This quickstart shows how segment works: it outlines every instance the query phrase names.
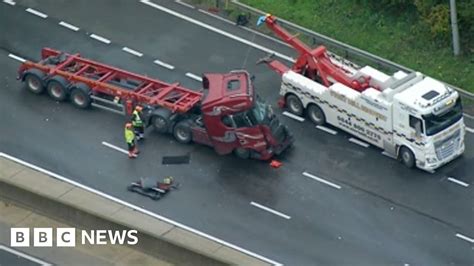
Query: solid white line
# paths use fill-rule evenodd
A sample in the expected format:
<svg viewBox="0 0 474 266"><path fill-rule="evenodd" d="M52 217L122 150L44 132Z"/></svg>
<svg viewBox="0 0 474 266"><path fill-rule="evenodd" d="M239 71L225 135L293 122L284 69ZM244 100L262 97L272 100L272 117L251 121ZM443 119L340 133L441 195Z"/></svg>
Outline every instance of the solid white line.
<svg viewBox="0 0 474 266"><path fill-rule="evenodd" d="M474 119L474 116L464 113L463 114L464 116L470 119Z"/></svg>
<svg viewBox="0 0 474 266"><path fill-rule="evenodd" d="M8 5L14 6L16 3L14 1L10 0L3 0L3 3L10 4Z"/></svg>
<svg viewBox="0 0 474 266"><path fill-rule="evenodd" d="M464 235L457 233L456 236L457 237L461 239L465 240L469 242L474 243L474 239L468 237Z"/></svg>
<svg viewBox="0 0 474 266"><path fill-rule="evenodd" d="M142 57L143 55L144 54L140 52L127 47L123 47L122 49L123 51L139 57Z"/></svg>
<svg viewBox="0 0 474 266"><path fill-rule="evenodd" d="M251 205L264 210L279 216L286 219L291 219L291 217L287 215L272 209L262 205L254 202L253 201L250 203Z"/></svg>
<svg viewBox="0 0 474 266"><path fill-rule="evenodd" d="M469 185L469 184L454 178L450 177L447 178L447 179L452 182L462 186L464 187L468 187Z"/></svg>
<svg viewBox="0 0 474 266"><path fill-rule="evenodd" d="M465 128L467 132L472 133L474 133L474 129L467 127Z"/></svg>
<svg viewBox="0 0 474 266"><path fill-rule="evenodd" d="M176 0L175 2L182 5L192 9L196 9L195 8L194 6L180 1L181 0Z"/></svg>
<svg viewBox="0 0 474 266"><path fill-rule="evenodd" d="M350 139L349 137L349 141L356 144L361 146L367 148L370 146L368 143L362 141L351 137Z"/></svg>
<svg viewBox="0 0 474 266"><path fill-rule="evenodd" d="M293 48L291 45L273 37L272 37L260 32L253 29L242 26L238 26L243 29L251 32L260 36L268 39L281 44L288 47Z"/></svg>
<svg viewBox="0 0 474 266"><path fill-rule="evenodd" d="M106 142L102 142L102 145L106 146L115 150L123 153L128 155L128 151L126 150L111 144Z"/></svg>
<svg viewBox="0 0 474 266"><path fill-rule="evenodd" d="M31 256L27 254L16 250L5 246L0 244L0 249L3 250L4 250L15 255L29 260L40 265L47 266L49 266L52 265L48 263L37 258Z"/></svg>
<svg viewBox="0 0 474 266"><path fill-rule="evenodd" d="M26 61L24 58L20 57L10 53L8 56L9 57L18 61L22 62L22 63Z"/></svg>
<svg viewBox="0 0 474 266"><path fill-rule="evenodd" d="M130 208L159 220L169 223L195 234L199 235L213 241L217 242L222 245L226 246L266 262L275 265L282 265L282 264L245 249L222 240L175 221L140 207L114 197L98 190L94 189L72 180L47 170L17 158L4 153L0 153L0 157L4 157L13 161L50 176L62 181L78 187L100 196Z"/></svg>
<svg viewBox="0 0 474 266"><path fill-rule="evenodd" d="M255 48L263 51L267 53L273 53L277 56L283 59L291 62L295 62L295 59L267 48L245 39L239 37L214 27L192 18L181 14L177 12L162 6L154 3L149 0L140 0L140 2L144 4L167 13L202 27L222 35L240 42L246 44Z"/></svg>
<svg viewBox="0 0 474 266"><path fill-rule="evenodd" d="M63 21L62 21L58 24L60 25L74 31L78 31L79 29L80 28L73 25Z"/></svg>
<svg viewBox="0 0 474 266"><path fill-rule="evenodd" d="M199 76L189 72L185 74L186 76L197 81L202 82L202 78Z"/></svg>
<svg viewBox="0 0 474 266"><path fill-rule="evenodd" d="M42 18L45 19L49 16L45 14L36 10L31 8L26 8L28 9L24 10L32 14Z"/></svg>
<svg viewBox="0 0 474 266"><path fill-rule="evenodd" d="M235 23L229 20L212 13L201 9L198 10L198 11L205 14L220 20L227 23L234 25L235 25Z"/></svg>
<svg viewBox="0 0 474 266"><path fill-rule="evenodd" d="M290 118L297 120L297 121L301 122L305 121L305 118L301 117L286 111L284 111L283 114L284 115Z"/></svg>
<svg viewBox="0 0 474 266"><path fill-rule="evenodd" d="M157 59L154 62L154 63L166 68L172 70L175 68L174 66L166 63Z"/></svg>
<svg viewBox="0 0 474 266"><path fill-rule="evenodd" d="M111 42L111 41L101 36L94 34L90 34L92 35L88 35L92 38L99 41L104 43L106 44L110 44Z"/></svg>
<svg viewBox="0 0 474 266"><path fill-rule="evenodd" d="M341 186L338 185L324 179L318 177L306 172L303 172L302 174L307 177L311 178L317 181L325 184L332 187L337 189L341 189Z"/></svg>
<svg viewBox="0 0 474 266"><path fill-rule="evenodd" d="M337 131L331 129L324 126L317 125L316 128L317 128L330 134L335 135L337 134Z"/></svg>

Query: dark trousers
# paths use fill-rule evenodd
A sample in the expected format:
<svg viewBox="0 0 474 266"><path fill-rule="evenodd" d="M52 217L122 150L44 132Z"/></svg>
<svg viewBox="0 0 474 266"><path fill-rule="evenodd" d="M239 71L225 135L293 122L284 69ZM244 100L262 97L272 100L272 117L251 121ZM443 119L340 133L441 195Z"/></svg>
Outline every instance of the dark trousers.
<svg viewBox="0 0 474 266"><path fill-rule="evenodd" d="M138 127L134 127L134 130L135 134L144 134L144 126L140 126Z"/></svg>
<svg viewBox="0 0 474 266"><path fill-rule="evenodd" d="M127 143L128 147L128 151L131 152L133 152L135 149L135 142L131 142L133 143Z"/></svg>

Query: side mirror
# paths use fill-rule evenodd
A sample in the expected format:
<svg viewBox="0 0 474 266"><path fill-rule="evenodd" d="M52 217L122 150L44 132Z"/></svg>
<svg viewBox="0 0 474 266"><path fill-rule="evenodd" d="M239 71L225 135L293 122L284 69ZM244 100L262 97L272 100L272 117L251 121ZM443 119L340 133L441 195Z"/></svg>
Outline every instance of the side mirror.
<svg viewBox="0 0 474 266"><path fill-rule="evenodd" d="M251 81L254 82L256 78L255 75L252 75L250 78Z"/></svg>

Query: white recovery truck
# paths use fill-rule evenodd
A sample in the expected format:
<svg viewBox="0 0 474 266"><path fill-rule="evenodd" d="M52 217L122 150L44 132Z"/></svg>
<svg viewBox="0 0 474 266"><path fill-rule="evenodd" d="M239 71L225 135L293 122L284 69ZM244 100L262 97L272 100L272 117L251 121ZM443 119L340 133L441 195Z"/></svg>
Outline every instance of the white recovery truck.
<svg viewBox="0 0 474 266"><path fill-rule="evenodd" d="M291 69L278 61L267 58L263 60L274 70L282 75L281 92L281 106L287 106L290 112L302 116L305 112L310 120L319 125L327 123L350 133L384 150L388 156L399 159L408 167L417 167L430 172L461 155L465 148L464 142L465 130L461 101L458 92L439 81L417 72L409 74L399 71L390 76L369 66L359 67L353 63L327 52L325 47L321 46L313 50L281 28L272 15L260 18L284 40L291 44L301 55Z"/></svg>

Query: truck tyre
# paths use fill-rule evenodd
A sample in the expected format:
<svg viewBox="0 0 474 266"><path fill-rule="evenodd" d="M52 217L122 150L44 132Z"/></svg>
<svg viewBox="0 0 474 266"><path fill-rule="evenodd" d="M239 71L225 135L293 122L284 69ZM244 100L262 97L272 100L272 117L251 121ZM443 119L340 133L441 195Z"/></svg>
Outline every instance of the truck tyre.
<svg viewBox="0 0 474 266"><path fill-rule="evenodd" d="M69 83L64 77L56 75L49 80L46 88L48 93L51 98L57 101L64 101L67 97L67 90Z"/></svg>
<svg viewBox="0 0 474 266"><path fill-rule="evenodd" d="M325 124L326 120L325 115L323 111L318 105L314 104L310 104L307 109L307 114L310 120L317 125L321 125Z"/></svg>
<svg viewBox="0 0 474 266"><path fill-rule="evenodd" d="M301 116L303 115L304 109L303 105L298 97L292 94L291 94L286 97L286 104L290 112L296 115Z"/></svg>
<svg viewBox="0 0 474 266"><path fill-rule="evenodd" d="M249 159L250 157L250 150L248 149L239 147L239 148L234 149L234 154L238 157L242 159Z"/></svg>
<svg viewBox="0 0 474 266"><path fill-rule="evenodd" d="M167 109L162 108L158 108L160 109L155 110L153 114L152 113L151 121L154 128L157 132L162 133L166 133L169 131L171 122L170 119L171 115L171 111Z"/></svg>
<svg viewBox="0 0 474 266"><path fill-rule="evenodd" d="M190 123L186 120L182 120L175 125L173 131L174 138L180 143L187 144L191 142L192 140L192 132Z"/></svg>
<svg viewBox="0 0 474 266"><path fill-rule="evenodd" d="M91 91L89 87L86 84L82 83L77 83L79 84L75 84L71 90L70 97L72 104L78 108L83 109L85 109L89 107L91 103L91 99L90 95Z"/></svg>
<svg viewBox="0 0 474 266"><path fill-rule="evenodd" d="M43 78L44 80L45 74L41 70L35 69L31 69L27 71L26 72L23 79L28 90L36 94L41 94L44 90L44 83Z"/></svg>
<svg viewBox="0 0 474 266"><path fill-rule="evenodd" d="M409 168L413 168L415 165L415 157L412 151L406 147L404 146L403 145L400 149L399 155L400 159L405 166Z"/></svg>

